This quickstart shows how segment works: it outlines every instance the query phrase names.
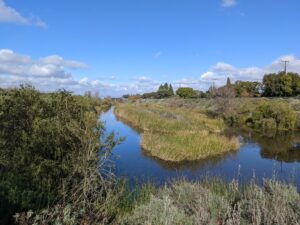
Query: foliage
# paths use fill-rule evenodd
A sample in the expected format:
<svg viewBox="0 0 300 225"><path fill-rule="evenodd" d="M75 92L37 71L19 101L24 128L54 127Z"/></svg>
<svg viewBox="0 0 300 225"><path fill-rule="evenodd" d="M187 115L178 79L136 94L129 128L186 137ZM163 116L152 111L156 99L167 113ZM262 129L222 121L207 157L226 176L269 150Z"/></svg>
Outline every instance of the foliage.
<svg viewBox="0 0 300 225"><path fill-rule="evenodd" d="M260 95L261 83L257 82L243 81L236 81L234 86L237 98L238 97L259 97Z"/></svg>
<svg viewBox="0 0 300 225"><path fill-rule="evenodd" d="M164 85L160 85L160 86L157 92L157 98L165 98L169 97L174 96L174 93L173 88L171 84L165 83Z"/></svg>
<svg viewBox="0 0 300 225"><path fill-rule="evenodd" d="M264 90L263 95L269 97L278 97L282 96L283 97L296 96L300 94L300 78L299 74L295 73L289 73L285 74L285 72L281 72L277 74L276 73L270 74L265 75L263 79L263 84Z"/></svg>
<svg viewBox="0 0 300 225"><path fill-rule="evenodd" d="M263 102L254 110L252 118L252 122L256 128L270 129L285 130L293 130L295 126L296 119L296 115L288 105L283 103L271 104L266 102Z"/></svg>
<svg viewBox="0 0 300 225"><path fill-rule="evenodd" d="M142 96L143 99L159 99L168 98L174 96L174 92L173 88L171 84L165 83L166 84L161 84L156 92L154 92L144 93Z"/></svg>
<svg viewBox="0 0 300 225"><path fill-rule="evenodd" d="M142 131L142 140L141 144L144 150L151 155L161 159L171 161L194 160L201 159L209 156L221 154L238 148L239 144L236 138L229 139L219 133L225 128L222 119L212 119L203 114L196 111L171 107L148 102L144 104L140 103L133 103L129 104L121 103L116 106L115 111L117 117Z"/></svg>
<svg viewBox="0 0 300 225"><path fill-rule="evenodd" d="M7 213L6 206L1 204L0 209L1 213L12 214L16 212L31 210L38 211L43 208L55 204L60 207L69 204L78 209L89 211L91 206L99 205L100 197L108 190L99 171L99 157L104 161L116 142L113 135L99 142L104 133L104 127L98 120L98 112L107 108L107 103L88 97L74 96L64 90L48 94L41 93L29 86L22 86L18 89L6 90L1 93L0 116L0 171L1 175L0 184L0 194L1 202L7 202L12 210ZM12 218L1 216L5 223ZM91 217L84 213L81 217ZM95 197L91 203L91 196ZM82 193L83 195L78 195L74 193ZM98 194L96 199L95 190ZM50 207L50 211L55 209Z"/></svg>
<svg viewBox="0 0 300 225"><path fill-rule="evenodd" d="M152 92L148 93L144 93L142 96L143 99L158 99L159 98L159 94L156 92Z"/></svg>
<svg viewBox="0 0 300 225"><path fill-rule="evenodd" d="M239 187L239 183L235 180L227 184L219 180L209 180L202 182L195 182L193 183L185 181L176 182L164 187L152 194L148 202L136 206L133 212L124 218L126 224L173 225L187 224L192 225L220 224L224 225L239 224L255 224L259 225L268 224L299 224L300 218L300 197L296 187L278 182L274 179L269 180L265 180L262 187L256 184L255 181L250 182L245 188Z"/></svg>
<svg viewBox="0 0 300 225"><path fill-rule="evenodd" d="M191 88L186 87L182 88L179 88L176 90L176 94L181 97L184 98L195 98L197 97L197 93Z"/></svg>

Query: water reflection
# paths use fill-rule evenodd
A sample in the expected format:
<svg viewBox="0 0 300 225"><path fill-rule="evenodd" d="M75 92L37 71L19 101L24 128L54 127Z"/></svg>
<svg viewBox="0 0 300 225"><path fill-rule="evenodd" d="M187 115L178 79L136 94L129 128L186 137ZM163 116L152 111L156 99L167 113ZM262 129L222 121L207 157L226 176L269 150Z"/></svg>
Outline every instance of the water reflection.
<svg viewBox="0 0 300 225"><path fill-rule="evenodd" d="M146 151L142 149L142 152L143 156L151 159L157 162L164 169L172 171L177 170L185 170L196 171L200 169L198 168L204 167L209 165L211 166L215 166L217 165L225 159L228 158L234 158L237 154L237 152L235 151L216 156L198 160L190 161L186 161L176 162L161 160L160 158L153 156Z"/></svg>
<svg viewBox="0 0 300 225"><path fill-rule="evenodd" d="M237 129L232 129L226 131L228 135L240 135L242 138L244 143L249 143L253 142L257 143L260 147L260 155L264 158L269 159L273 159L279 162L291 163L294 162L300 162L300 132L293 132L283 133L273 132L269 131L269 132L260 133L253 131L245 131Z"/></svg>
<svg viewBox="0 0 300 225"><path fill-rule="evenodd" d="M107 132L116 131L121 136L125 136L127 139L114 150L115 171L117 176L141 182L146 181L151 181L160 184L165 182L183 177L190 180L198 180L206 176L218 176L226 180L230 180L239 177L242 181L247 181L252 178L254 173L256 178L272 177L275 172L279 180L290 180L291 176L291 172L293 172L293 181L300 187L300 133L286 134L278 134L269 132L264 134L256 133L252 131L244 131L233 129L225 131L225 134L239 136L242 144L238 151L228 153L218 156L190 162L173 163L164 161L150 155L140 147L140 136L138 132L124 123L120 121L114 116L113 109L101 115L101 120L106 122Z"/></svg>

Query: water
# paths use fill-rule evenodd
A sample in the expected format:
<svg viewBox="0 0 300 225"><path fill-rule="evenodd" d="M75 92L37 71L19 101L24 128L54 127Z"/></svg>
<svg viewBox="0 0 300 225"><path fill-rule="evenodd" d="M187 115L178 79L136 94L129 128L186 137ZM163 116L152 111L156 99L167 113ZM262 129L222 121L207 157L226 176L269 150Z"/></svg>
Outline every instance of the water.
<svg viewBox="0 0 300 225"><path fill-rule="evenodd" d="M300 134L295 134L267 137L252 134L238 133L243 143L238 151L229 153L219 156L193 162L173 163L163 161L148 155L140 148L140 137L139 133L116 118L112 109L102 114L101 119L106 125L107 133L114 131L118 137L126 137L126 140L116 147L113 152L113 160L115 163L115 172L118 177L126 178L131 182L144 182L149 181L160 184L180 178L184 177L189 180L198 180L208 176L217 176L229 181L235 178L241 181L247 181L255 176L260 181L264 178L270 178L274 176L281 180L295 183L300 189ZM237 135L236 131L232 132Z"/></svg>

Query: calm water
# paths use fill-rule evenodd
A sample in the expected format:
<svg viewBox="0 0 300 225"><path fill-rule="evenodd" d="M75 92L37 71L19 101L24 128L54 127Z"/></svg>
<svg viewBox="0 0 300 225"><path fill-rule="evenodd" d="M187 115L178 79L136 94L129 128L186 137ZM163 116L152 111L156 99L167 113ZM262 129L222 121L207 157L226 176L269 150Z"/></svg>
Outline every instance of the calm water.
<svg viewBox="0 0 300 225"><path fill-rule="evenodd" d="M126 140L116 147L114 151L113 161L115 162L115 171L117 176L126 178L131 182L136 181L140 182L151 181L160 184L181 177L191 180L200 179L208 175L221 177L226 180L230 180L234 178L238 178L242 181L246 181L250 179L254 176L258 179L275 176L279 179L295 183L300 189L300 136L299 134L264 137L250 133L246 134L239 133L242 144L238 151L220 156L194 162L174 163L168 163L152 157L146 154L140 147L140 136L136 131L117 119L112 109L102 115L101 120L105 123L108 134L113 131L120 137L126 137Z"/></svg>

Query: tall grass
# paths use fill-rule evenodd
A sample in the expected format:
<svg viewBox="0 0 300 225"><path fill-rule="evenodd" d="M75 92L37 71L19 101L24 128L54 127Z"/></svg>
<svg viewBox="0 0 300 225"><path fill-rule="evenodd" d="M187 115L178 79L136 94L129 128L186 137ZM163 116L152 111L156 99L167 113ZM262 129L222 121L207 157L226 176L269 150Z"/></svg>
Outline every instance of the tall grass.
<svg viewBox="0 0 300 225"><path fill-rule="evenodd" d="M205 158L209 156L221 154L238 148L239 144L237 138L228 138L221 134L225 127L223 121L220 119L213 119L198 111L179 108L164 107L158 104L153 103L149 104L125 103L116 105L115 112L117 117L142 131L142 147L152 155L161 159L171 161L195 160Z"/></svg>
<svg viewBox="0 0 300 225"><path fill-rule="evenodd" d="M243 187L239 187L237 180L227 184L219 180L214 180L203 182L194 182L180 181L164 187L151 195L148 202L136 206L133 211L124 218L121 224L129 224L133 225L137 224L158 225L242 225L273 225L277 224L284 225L295 225L300 224L300 197L296 187L276 181L275 179L265 180L263 186L259 186L254 181Z"/></svg>

